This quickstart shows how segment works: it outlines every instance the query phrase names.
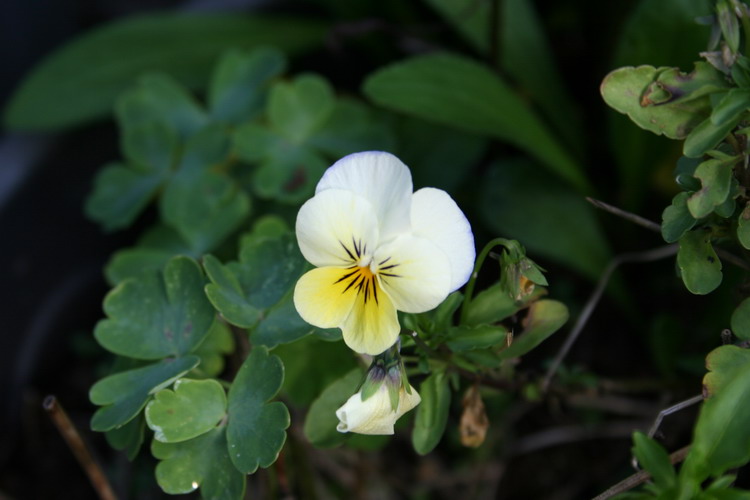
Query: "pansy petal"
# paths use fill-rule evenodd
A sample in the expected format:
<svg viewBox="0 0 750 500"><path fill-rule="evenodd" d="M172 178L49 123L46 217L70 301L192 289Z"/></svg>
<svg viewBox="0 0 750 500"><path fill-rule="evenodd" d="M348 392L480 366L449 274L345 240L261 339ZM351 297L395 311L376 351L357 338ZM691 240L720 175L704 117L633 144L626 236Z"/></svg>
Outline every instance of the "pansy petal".
<svg viewBox="0 0 750 500"><path fill-rule="evenodd" d="M329 189L343 189L352 191L364 197L372 203L380 225L380 241L388 241L397 234L409 231L410 217L409 219L412 190L412 180L410 170L395 156L386 152L373 151L352 154L340 159L326 171L316 188L316 196Z"/></svg>
<svg viewBox="0 0 750 500"><path fill-rule="evenodd" d="M378 225L375 213L370 202L350 191L338 189L330 189L315 196L304 204L299 211L296 222L296 233L300 249L305 258L315 266L343 266L355 264L367 250L372 251L378 243Z"/></svg>
<svg viewBox="0 0 750 500"><path fill-rule="evenodd" d="M387 389L384 385L373 395L363 402L359 392L350 397L344 405L335 412L340 421L337 427L338 432L352 432L371 435L389 435L394 434L394 424L398 417L396 413L392 411Z"/></svg>
<svg viewBox="0 0 750 500"><path fill-rule="evenodd" d="M400 329L396 309L390 299L379 287L378 280L374 278L367 281L366 287L358 288L358 294L350 314L341 326L343 338L348 347L356 352L372 355L380 354L396 342Z"/></svg>
<svg viewBox="0 0 750 500"><path fill-rule="evenodd" d="M414 234L428 239L440 248L449 259L451 270L451 279L449 291L453 291L460 287L467 282L472 272L476 255L473 236L470 224L463 213L452 198L445 191L434 188L423 188L412 194L411 221Z"/></svg>
<svg viewBox="0 0 750 500"><path fill-rule="evenodd" d="M297 282L294 292L294 304L301 317L307 322L320 328L327 328L340 327L352 310L356 299L356 293L346 290L347 282L345 278L348 273L346 269L331 267L321 267L307 272Z"/></svg>
<svg viewBox="0 0 750 500"><path fill-rule="evenodd" d="M402 235L391 242L378 248L374 255L371 267L379 278L383 289L389 296L398 310L410 313L420 313L434 308L444 300L450 291L451 271L448 257L433 243L428 239L411 235Z"/></svg>
<svg viewBox="0 0 750 500"><path fill-rule="evenodd" d="M405 389L401 386L399 393L399 405L397 409L396 416L397 419L418 405L421 401L421 397L413 386L409 385L410 392L407 393Z"/></svg>

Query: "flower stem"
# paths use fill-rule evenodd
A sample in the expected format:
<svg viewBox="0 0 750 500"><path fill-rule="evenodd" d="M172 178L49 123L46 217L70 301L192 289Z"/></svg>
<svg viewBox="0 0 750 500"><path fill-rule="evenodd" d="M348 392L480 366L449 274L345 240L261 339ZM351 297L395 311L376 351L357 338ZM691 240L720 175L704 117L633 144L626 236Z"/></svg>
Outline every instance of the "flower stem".
<svg viewBox="0 0 750 500"><path fill-rule="evenodd" d="M480 269L489 253L494 247L499 245L506 246L511 241L505 238L495 238L486 244L480 253L475 262L474 268L466 288L465 296L461 311L460 321L461 325L465 323L468 315L468 309L472 299L476 280Z"/></svg>

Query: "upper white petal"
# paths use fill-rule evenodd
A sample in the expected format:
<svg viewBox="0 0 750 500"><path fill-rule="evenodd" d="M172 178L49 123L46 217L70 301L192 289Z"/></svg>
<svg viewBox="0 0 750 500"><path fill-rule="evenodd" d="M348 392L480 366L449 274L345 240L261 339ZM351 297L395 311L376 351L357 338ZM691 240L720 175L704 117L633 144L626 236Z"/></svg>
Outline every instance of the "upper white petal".
<svg viewBox="0 0 750 500"><path fill-rule="evenodd" d="M411 216L412 230L415 235L429 239L443 251L450 261L450 291L454 291L468 281L473 269L476 254L473 235L470 224L463 213L452 198L445 191L434 188L423 188L414 193L412 197Z"/></svg>
<svg viewBox="0 0 750 500"><path fill-rule="evenodd" d="M372 151L352 154L340 159L325 172L316 188L316 195L330 189L344 189L352 191L362 196L371 202L380 225L380 241L388 241L397 234L409 231L411 198L413 188L411 174L408 168L395 156L386 152Z"/></svg>
<svg viewBox="0 0 750 500"><path fill-rule="evenodd" d="M300 249L303 255L309 262L318 267L351 265L354 259L349 254L356 256L355 246L361 250L365 248L370 254L378 243L378 223L371 203L364 198L350 191L338 189L329 189L314 196L301 207L296 219L296 233Z"/></svg>
<svg viewBox="0 0 750 500"><path fill-rule="evenodd" d="M389 243L380 246L373 256L371 268L377 275L382 288L389 296L397 310L412 313L423 312L434 308L444 300L450 291L451 277L450 263L444 252L428 239L407 234L399 236Z"/></svg>

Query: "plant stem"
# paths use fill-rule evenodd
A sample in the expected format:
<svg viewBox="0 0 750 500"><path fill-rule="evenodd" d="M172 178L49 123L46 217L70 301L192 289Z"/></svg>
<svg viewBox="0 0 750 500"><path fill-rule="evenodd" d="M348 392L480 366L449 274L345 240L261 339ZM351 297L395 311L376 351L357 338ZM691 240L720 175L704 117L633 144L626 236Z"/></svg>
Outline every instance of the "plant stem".
<svg viewBox="0 0 750 500"><path fill-rule="evenodd" d="M45 410L67 444L80 465L84 470L99 498L103 500L117 500L116 496L100 466L93 457L85 442L54 395L48 395L43 401L42 405Z"/></svg>
<svg viewBox="0 0 750 500"><path fill-rule="evenodd" d="M505 238L495 238L485 245L477 258L470 278L466 288L465 296L461 311L460 319L460 323L464 324L468 315L468 307L470 304L473 297L473 293L478 273L483 263L490 252L495 246L502 245L504 246L510 241Z"/></svg>

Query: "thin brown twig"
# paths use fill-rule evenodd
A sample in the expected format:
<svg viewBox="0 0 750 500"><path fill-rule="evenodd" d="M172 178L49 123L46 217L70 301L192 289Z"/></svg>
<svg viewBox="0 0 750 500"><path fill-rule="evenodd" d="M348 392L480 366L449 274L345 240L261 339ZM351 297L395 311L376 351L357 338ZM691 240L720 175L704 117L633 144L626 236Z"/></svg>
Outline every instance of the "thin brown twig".
<svg viewBox="0 0 750 500"><path fill-rule="evenodd" d="M585 326L596 307L613 273L621 264L629 262L650 262L671 256L677 253L678 248L676 244L673 244L641 252L635 252L622 254L612 259L600 278L596 288L586 303L569 335L550 366L542 384L542 391L547 392L550 384L560 365L582 330Z"/></svg>
<svg viewBox="0 0 750 500"><path fill-rule="evenodd" d="M59 403L54 395L48 395L44 400L42 405L45 410L89 478L92 485L100 499L105 500L118 500L108 480L97 461L94 458L78 431L69 418L67 414Z"/></svg>
<svg viewBox="0 0 750 500"><path fill-rule="evenodd" d="M645 482L651 478L651 474L644 470L642 470L628 477L622 481L616 484L594 498L593 500L606 500L629 490ZM687 455L690 449L690 446L686 446L676 451L669 456L670 462L673 466L674 465L683 461Z"/></svg>

